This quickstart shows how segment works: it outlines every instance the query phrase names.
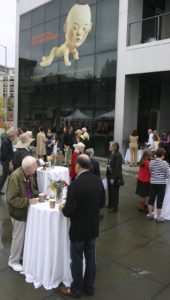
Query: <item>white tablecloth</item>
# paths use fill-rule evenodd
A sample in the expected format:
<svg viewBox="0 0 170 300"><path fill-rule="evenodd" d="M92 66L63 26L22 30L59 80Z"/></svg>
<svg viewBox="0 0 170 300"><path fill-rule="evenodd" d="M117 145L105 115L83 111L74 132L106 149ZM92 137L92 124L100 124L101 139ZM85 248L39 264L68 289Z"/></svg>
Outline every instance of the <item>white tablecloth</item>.
<svg viewBox="0 0 170 300"><path fill-rule="evenodd" d="M68 232L69 232L69 219L65 218L62 213L58 209L58 203L55 209L49 209L49 201L43 203L39 203L35 205L31 205L29 209L26 230L26 231L23 260L23 273L26 277L26 281L30 283L34 283L35 289L43 285L45 289L49 289L56 288L59 284L62 281L66 286L70 286L72 280L70 268L70 244Z"/></svg>
<svg viewBox="0 0 170 300"><path fill-rule="evenodd" d="M70 183L69 170L68 168L59 166L55 166L54 168L46 168L48 169L44 171L42 167L38 168L37 171L37 179L39 191L44 193L48 195L50 195L50 191L49 186L51 180L57 180L61 179L65 181L68 185ZM66 195L67 188L64 188L63 193L64 198Z"/></svg>
<svg viewBox="0 0 170 300"><path fill-rule="evenodd" d="M130 163L130 151L131 150L127 149L124 160L125 160L125 163ZM139 162L144 152L144 150L138 150L137 157L137 162Z"/></svg>

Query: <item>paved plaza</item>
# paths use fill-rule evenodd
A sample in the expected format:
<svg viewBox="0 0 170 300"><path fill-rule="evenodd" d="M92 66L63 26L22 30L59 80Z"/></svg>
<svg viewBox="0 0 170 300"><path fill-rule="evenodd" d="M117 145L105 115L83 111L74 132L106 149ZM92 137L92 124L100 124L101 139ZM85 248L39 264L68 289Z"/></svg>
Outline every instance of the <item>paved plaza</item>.
<svg viewBox="0 0 170 300"><path fill-rule="evenodd" d="M135 171L132 170L130 175L128 169L124 167L125 173L125 186L121 188L120 203L120 208L117 214L108 213L106 208L103 209L104 217L100 224L100 236L97 240L97 251L96 255L97 261L96 290L95 295L90 299L99 300L170 300L170 222L159 224L154 221L147 221L146 216L142 213L137 211L137 198L134 193L136 184ZM11 224L7 209L6 201L5 197L1 197L0 200L0 300L61 300L67 298L58 294L56 289L48 291L43 288L35 289L33 285L25 282L24 276L13 271L7 265L11 240ZM83 295L81 299L84 300L91 298Z"/></svg>

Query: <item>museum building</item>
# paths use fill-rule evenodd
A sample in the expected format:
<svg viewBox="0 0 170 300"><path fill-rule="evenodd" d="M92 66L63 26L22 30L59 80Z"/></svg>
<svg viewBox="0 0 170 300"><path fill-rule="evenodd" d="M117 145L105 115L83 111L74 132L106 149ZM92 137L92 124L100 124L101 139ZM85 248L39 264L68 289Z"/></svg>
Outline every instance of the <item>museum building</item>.
<svg viewBox="0 0 170 300"><path fill-rule="evenodd" d="M92 143L95 149L95 154L99 156L106 156L108 152L108 144L113 138L119 142L122 150L127 149L129 133L134 129L138 129L141 148L147 137L147 129L151 128L161 130L165 129L170 130L169 122L170 100L170 55L170 5L169 0L53 0L17 0L16 61L15 110L15 126L26 127L36 133L40 125L46 127L53 127L60 137L64 126L72 124L75 129L86 126L90 134ZM68 40L74 37L74 33L79 35L75 48L68 46ZM72 22L74 26L71 38L70 30ZM80 4L82 11L78 12Z"/></svg>

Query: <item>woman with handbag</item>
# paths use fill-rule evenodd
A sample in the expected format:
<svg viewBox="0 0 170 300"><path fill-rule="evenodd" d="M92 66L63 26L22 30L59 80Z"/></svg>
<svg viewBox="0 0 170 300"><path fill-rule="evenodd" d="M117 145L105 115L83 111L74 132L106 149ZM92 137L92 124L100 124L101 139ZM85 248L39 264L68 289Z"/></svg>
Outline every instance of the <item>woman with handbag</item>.
<svg viewBox="0 0 170 300"><path fill-rule="evenodd" d="M108 211L111 212L117 212L119 203L119 190L120 186L124 184L124 182L122 174L122 156L120 152L119 151L119 144L116 142L112 141L109 145L109 150L111 153L108 160L106 175L107 179L108 187L108 195L109 199L108 206Z"/></svg>

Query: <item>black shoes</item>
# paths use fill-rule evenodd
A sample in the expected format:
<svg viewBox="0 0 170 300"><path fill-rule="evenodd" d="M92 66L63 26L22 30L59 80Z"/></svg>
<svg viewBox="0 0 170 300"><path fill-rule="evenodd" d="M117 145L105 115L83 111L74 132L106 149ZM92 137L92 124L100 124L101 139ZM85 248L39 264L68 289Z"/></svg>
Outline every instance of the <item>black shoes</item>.
<svg viewBox="0 0 170 300"><path fill-rule="evenodd" d="M5 195L5 193L4 192L0 192L0 196Z"/></svg>

